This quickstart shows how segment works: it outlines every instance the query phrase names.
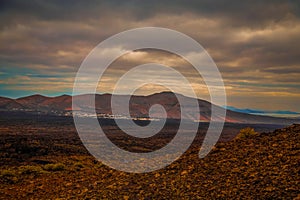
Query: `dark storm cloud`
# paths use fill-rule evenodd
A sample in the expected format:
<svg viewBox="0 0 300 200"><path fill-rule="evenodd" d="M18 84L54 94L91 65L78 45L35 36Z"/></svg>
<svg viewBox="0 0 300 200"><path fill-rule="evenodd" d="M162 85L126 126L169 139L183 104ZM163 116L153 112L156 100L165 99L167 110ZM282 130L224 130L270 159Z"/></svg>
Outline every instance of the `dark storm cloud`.
<svg viewBox="0 0 300 200"><path fill-rule="evenodd" d="M294 35L274 35L276 37L260 35L254 36L244 41L234 41L237 36L233 33L243 30L260 30L271 29L285 20L292 21L289 26L294 26L293 22L299 24L299 2L295 1L227 1L223 0L217 1L199 1L195 0L189 1L140 1L136 0L128 1L61 1L57 0L47 1L21 1L11 0L1 2L0 11L1 21L0 25L4 33L9 32L3 36L1 52L4 54L1 60L20 59L21 63L26 63L26 58L29 63L35 60L40 64L53 65L57 58L48 60L44 59L52 50L52 55L47 56L53 57L56 52L62 49L71 51L71 44L91 47L115 32L119 32L128 28L146 25L162 25L184 31L193 36L213 53L222 49L221 56L215 58L217 62L229 58L255 56L255 63L248 64L273 65L275 61L277 65L298 63L300 58L298 48L300 41L298 32ZM165 20L164 24L155 19L156 15L169 16L180 16L186 20L205 19L218 22L217 27L203 29L196 24L189 27L176 27L176 22ZM73 65L79 63L63 58L67 63L60 63ZM21 42L19 45L13 43ZM13 58L8 57L14 54Z"/></svg>
<svg viewBox="0 0 300 200"><path fill-rule="evenodd" d="M209 0L191 0L187 1L177 0L168 1L162 0L145 1L133 0L124 1L118 0L103 1L91 0L87 1L71 0L67 0L63 1L59 0L34 0L30 1L12 0L1 1L1 7L0 9L1 15L9 18L14 14L13 18L18 17L23 15L29 18L36 18L44 20L78 20L99 17L109 12L114 14L114 11L121 11L124 13L128 12L138 20L142 20L146 18L150 18L159 13L174 14L180 14L188 12L193 12L201 15L215 18L216 17L220 17L229 19L236 25L248 26L253 24L254 26L271 21L278 21L285 17L289 12L299 16L299 1L280 1L276 0L262 1L257 0L247 1L240 1L236 0L232 1L224 0L213 1Z"/></svg>
<svg viewBox="0 0 300 200"><path fill-rule="evenodd" d="M77 1L67 0L63 1L57 0L33 0L29 1L15 0L5 0L1 2L1 9L0 7L1 16L11 20L10 22L18 23L18 21L14 21L15 18L19 20L23 17L27 17L27 19L54 20L78 20L82 18L82 16L88 17L88 14L96 14L92 12L96 12L101 13L102 9L100 10L102 3L99 1Z"/></svg>

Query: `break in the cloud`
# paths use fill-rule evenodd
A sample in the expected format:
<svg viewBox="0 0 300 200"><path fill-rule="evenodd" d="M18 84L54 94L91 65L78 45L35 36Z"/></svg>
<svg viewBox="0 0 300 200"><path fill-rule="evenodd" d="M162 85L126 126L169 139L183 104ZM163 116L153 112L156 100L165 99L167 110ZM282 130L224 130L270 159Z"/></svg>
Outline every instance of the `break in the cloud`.
<svg viewBox="0 0 300 200"><path fill-rule="evenodd" d="M0 2L0 95L14 97L35 93L50 95L65 93L71 93L75 75L83 59L99 42L114 34L128 29L147 26L156 26L174 29L190 36L203 45L215 61L223 76L230 105L237 107L247 107L265 109L283 109L300 111L298 104L300 97L300 3L296 1L235 1L211 1L207 0L201 1L196 0L186 1L140 1L136 0L122 1L42 1L23 1L5 0ZM124 56L114 63L103 79L103 83L99 88L100 92L108 92L112 90L112 85L120 75L133 66L150 62L157 62L174 67L188 77L200 98L209 98L206 88L201 78L197 77L189 64L176 56L162 52L152 51L138 51ZM160 88L148 85L141 93L150 93ZM141 73L140 79L144 78Z"/></svg>

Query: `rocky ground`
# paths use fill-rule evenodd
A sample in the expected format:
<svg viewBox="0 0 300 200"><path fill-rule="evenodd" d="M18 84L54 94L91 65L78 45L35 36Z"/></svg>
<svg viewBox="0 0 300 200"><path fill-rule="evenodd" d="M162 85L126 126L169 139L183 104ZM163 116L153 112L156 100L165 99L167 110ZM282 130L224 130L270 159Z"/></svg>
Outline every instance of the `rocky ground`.
<svg viewBox="0 0 300 200"><path fill-rule="evenodd" d="M196 141L192 146L180 159L163 169L154 172L142 174L134 174L117 171L101 164L88 154L78 139L69 137L73 130L71 125L65 125L63 130L61 126L44 128L44 132L65 133L51 137L47 134L40 138L34 134L37 128L24 123L22 127L10 126L8 121L6 126L1 125L0 156L1 160L0 199L239 199L289 199L300 198L300 125L294 125L268 133L241 135L230 141L218 143L210 154L202 159L197 158L200 146ZM28 133L17 137L17 129L21 133Z"/></svg>

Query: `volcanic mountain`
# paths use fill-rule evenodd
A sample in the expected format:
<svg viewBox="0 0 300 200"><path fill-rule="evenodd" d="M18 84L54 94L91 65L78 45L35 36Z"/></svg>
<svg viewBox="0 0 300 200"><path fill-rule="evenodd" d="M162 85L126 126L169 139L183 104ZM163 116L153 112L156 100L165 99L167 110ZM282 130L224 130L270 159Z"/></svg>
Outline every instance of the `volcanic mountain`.
<svg viewBox="0 0 300 200"><path fill-rule="evenodd" d="M156 104L163 106L166 112L167 118L172 119L181 119L181 118L190 120L208 122L211 118L211 113L212 107L219 111L224 111L224 108L212 104L208 101L197 99L200 112L200 120L198 115L194 114L195 107L191 106L187 106L184 113L181 114L181 110L179 101L177 97L187 105L194 99L178 94L176 95L171 92L163 92L145 96L131 96L130 99L129 108L131 117L136 118L149 118L149 109ZM71 115L72 107L72 96L66 95L54 97L48 97L40 95L34 95L15 99L0 97L0 111L28 112L33 113L57 115ZM255 115L226 110L226 122L241 123L291 124L300 121L299 119L281 118ZM99 116L108 116L113 117L111 107L111 102L112 94L95 94L95 107L96 111ZM76 111L88 112L94 110L90 103L90 98L94 96L90 94L73 96L75 100L74 107ZM125 109L125 107L122 102L128 96L124 95L117 95L115 98L117 99L116 107L120 108L120 110ZM157 118L164 118L165 116L161 110L154 110L151 115ZM216 118L221 120L222 116L213 116Z"/></svg>

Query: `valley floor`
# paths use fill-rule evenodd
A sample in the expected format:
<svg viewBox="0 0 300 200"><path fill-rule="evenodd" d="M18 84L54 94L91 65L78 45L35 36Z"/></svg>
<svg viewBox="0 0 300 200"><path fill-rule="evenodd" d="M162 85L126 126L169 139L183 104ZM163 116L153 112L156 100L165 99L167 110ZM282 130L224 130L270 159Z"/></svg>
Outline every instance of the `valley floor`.
<svg viewBox="0 0 300 200"><path fill-rule="evenodd" d="M267 132L281 127L257 125L256 129L260 134L238 139L233 139L240 129L247 125L241 125L227 124L221 140L211 152L204 159L199 159L198 153L203 135L203 130L199 130L198 136L188 151L179 159L166 168L153 172L142 174L134 174L117 171L106 166L95 160L85 149L77 135L73 125L72 119L58 118L48 118L44 119L38 118L26 119L2 117L0 125L0 177L0 199L7 199L231 199L235 198L250 199L292 199L300 196L300 125L294 125L271 132ZM125 147L131 145L133 141L119 139L118 131L114 126L107 124L106 128L113 139ZM166 135L173 133L173 126L168 126L157 140L167 139ZM134 151L150 151L153 145L142 147L138 145Z"/></svg>

